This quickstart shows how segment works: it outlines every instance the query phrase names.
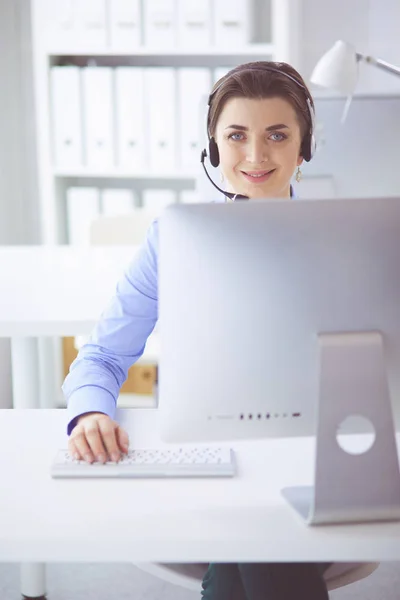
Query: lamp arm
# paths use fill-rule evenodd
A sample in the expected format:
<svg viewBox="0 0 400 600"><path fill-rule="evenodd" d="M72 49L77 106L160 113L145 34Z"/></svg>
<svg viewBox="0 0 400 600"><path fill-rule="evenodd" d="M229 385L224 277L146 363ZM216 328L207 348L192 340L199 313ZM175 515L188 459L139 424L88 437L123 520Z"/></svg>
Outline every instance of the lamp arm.
<svg viewBox="0 0 400 600"><path fill-rule="evenodd" d="M370 56L365 56L358 53L356 55L358 61L362 60L377 67L381 69L389 72L396 75L400 76L400 67L398 67L380 59L375 58Z"/></svg>

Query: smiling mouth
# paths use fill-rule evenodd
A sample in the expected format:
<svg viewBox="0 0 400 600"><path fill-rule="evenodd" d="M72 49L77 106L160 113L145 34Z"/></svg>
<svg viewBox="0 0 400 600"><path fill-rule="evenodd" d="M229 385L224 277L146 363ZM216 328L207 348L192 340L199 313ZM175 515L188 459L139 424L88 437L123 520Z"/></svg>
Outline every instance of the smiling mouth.
<svg viewBox="0 0 400 600"><path fill-rule="evenodd" d="M272 170L264 171L248 171L250 172L241 171L241 173L245 176L247 180L251 181L258 182L266 181L272 174L275 170L276 169L270 169Z"/></svg>

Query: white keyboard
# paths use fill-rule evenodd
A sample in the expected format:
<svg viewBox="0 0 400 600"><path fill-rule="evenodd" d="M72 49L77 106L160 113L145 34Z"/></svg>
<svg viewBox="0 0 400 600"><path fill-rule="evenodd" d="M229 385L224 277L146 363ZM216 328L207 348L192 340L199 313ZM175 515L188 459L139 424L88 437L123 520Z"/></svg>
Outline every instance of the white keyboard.
<svg viewBox="0 0 400 600"><path fill-rule="evenodd" d="M192 447L190 448L160 449L135 449L129 450L127 455L123 455L119 462L108 462L102 463L95 461L90 464L83 460L77 460L72 457L67 450L59 450L51 468L51 477L56 478L83 478L94 477L137 478L188 477L230 477L236 474L236 464L233 450L226 448L208 447L202 448Z"/></svg>

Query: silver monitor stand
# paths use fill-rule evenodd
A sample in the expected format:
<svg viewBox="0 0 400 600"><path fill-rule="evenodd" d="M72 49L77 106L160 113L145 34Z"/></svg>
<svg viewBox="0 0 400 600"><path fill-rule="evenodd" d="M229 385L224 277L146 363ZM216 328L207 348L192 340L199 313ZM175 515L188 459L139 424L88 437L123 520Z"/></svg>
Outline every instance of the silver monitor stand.
<svg viewBox="0 0 400 600"><path fill-rule="evenodd" d="M395 434L383 350L383 339L380 332L367 332L335 334L324 333L319 335L319 402L317 422L315 477L315 487L287 487L282 490L283 496L310 525L331 523L394 520L400 519L400 476ZM349 454L338 444L337 433L339 425L350 415L361 415L371 422L375 431L375 441L366 452L359 454Z"/></svg>

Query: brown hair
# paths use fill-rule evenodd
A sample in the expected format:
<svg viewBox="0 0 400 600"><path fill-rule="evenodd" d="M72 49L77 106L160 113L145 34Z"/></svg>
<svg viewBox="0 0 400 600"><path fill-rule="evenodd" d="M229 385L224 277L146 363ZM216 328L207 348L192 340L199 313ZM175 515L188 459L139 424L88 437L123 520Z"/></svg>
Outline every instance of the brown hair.
<svg viewBox="0 0 400 600"><path fill-rule="evenodd" d="M256 99L261 99L273 97L281 97L289 102L295 111L300 128L302 142L301 147L301 153L306 161L311 159L311 139L313 124L312 118L307 102L307 98L314 111L314 103L310 92L300 74L287 63L268 61L257 61L240 65L232 69L223 77L217 81L211 92L209 100L209 108L207 124L209 138L214 137L219 116L228 100L235 97L240 97Z"/></svg>

